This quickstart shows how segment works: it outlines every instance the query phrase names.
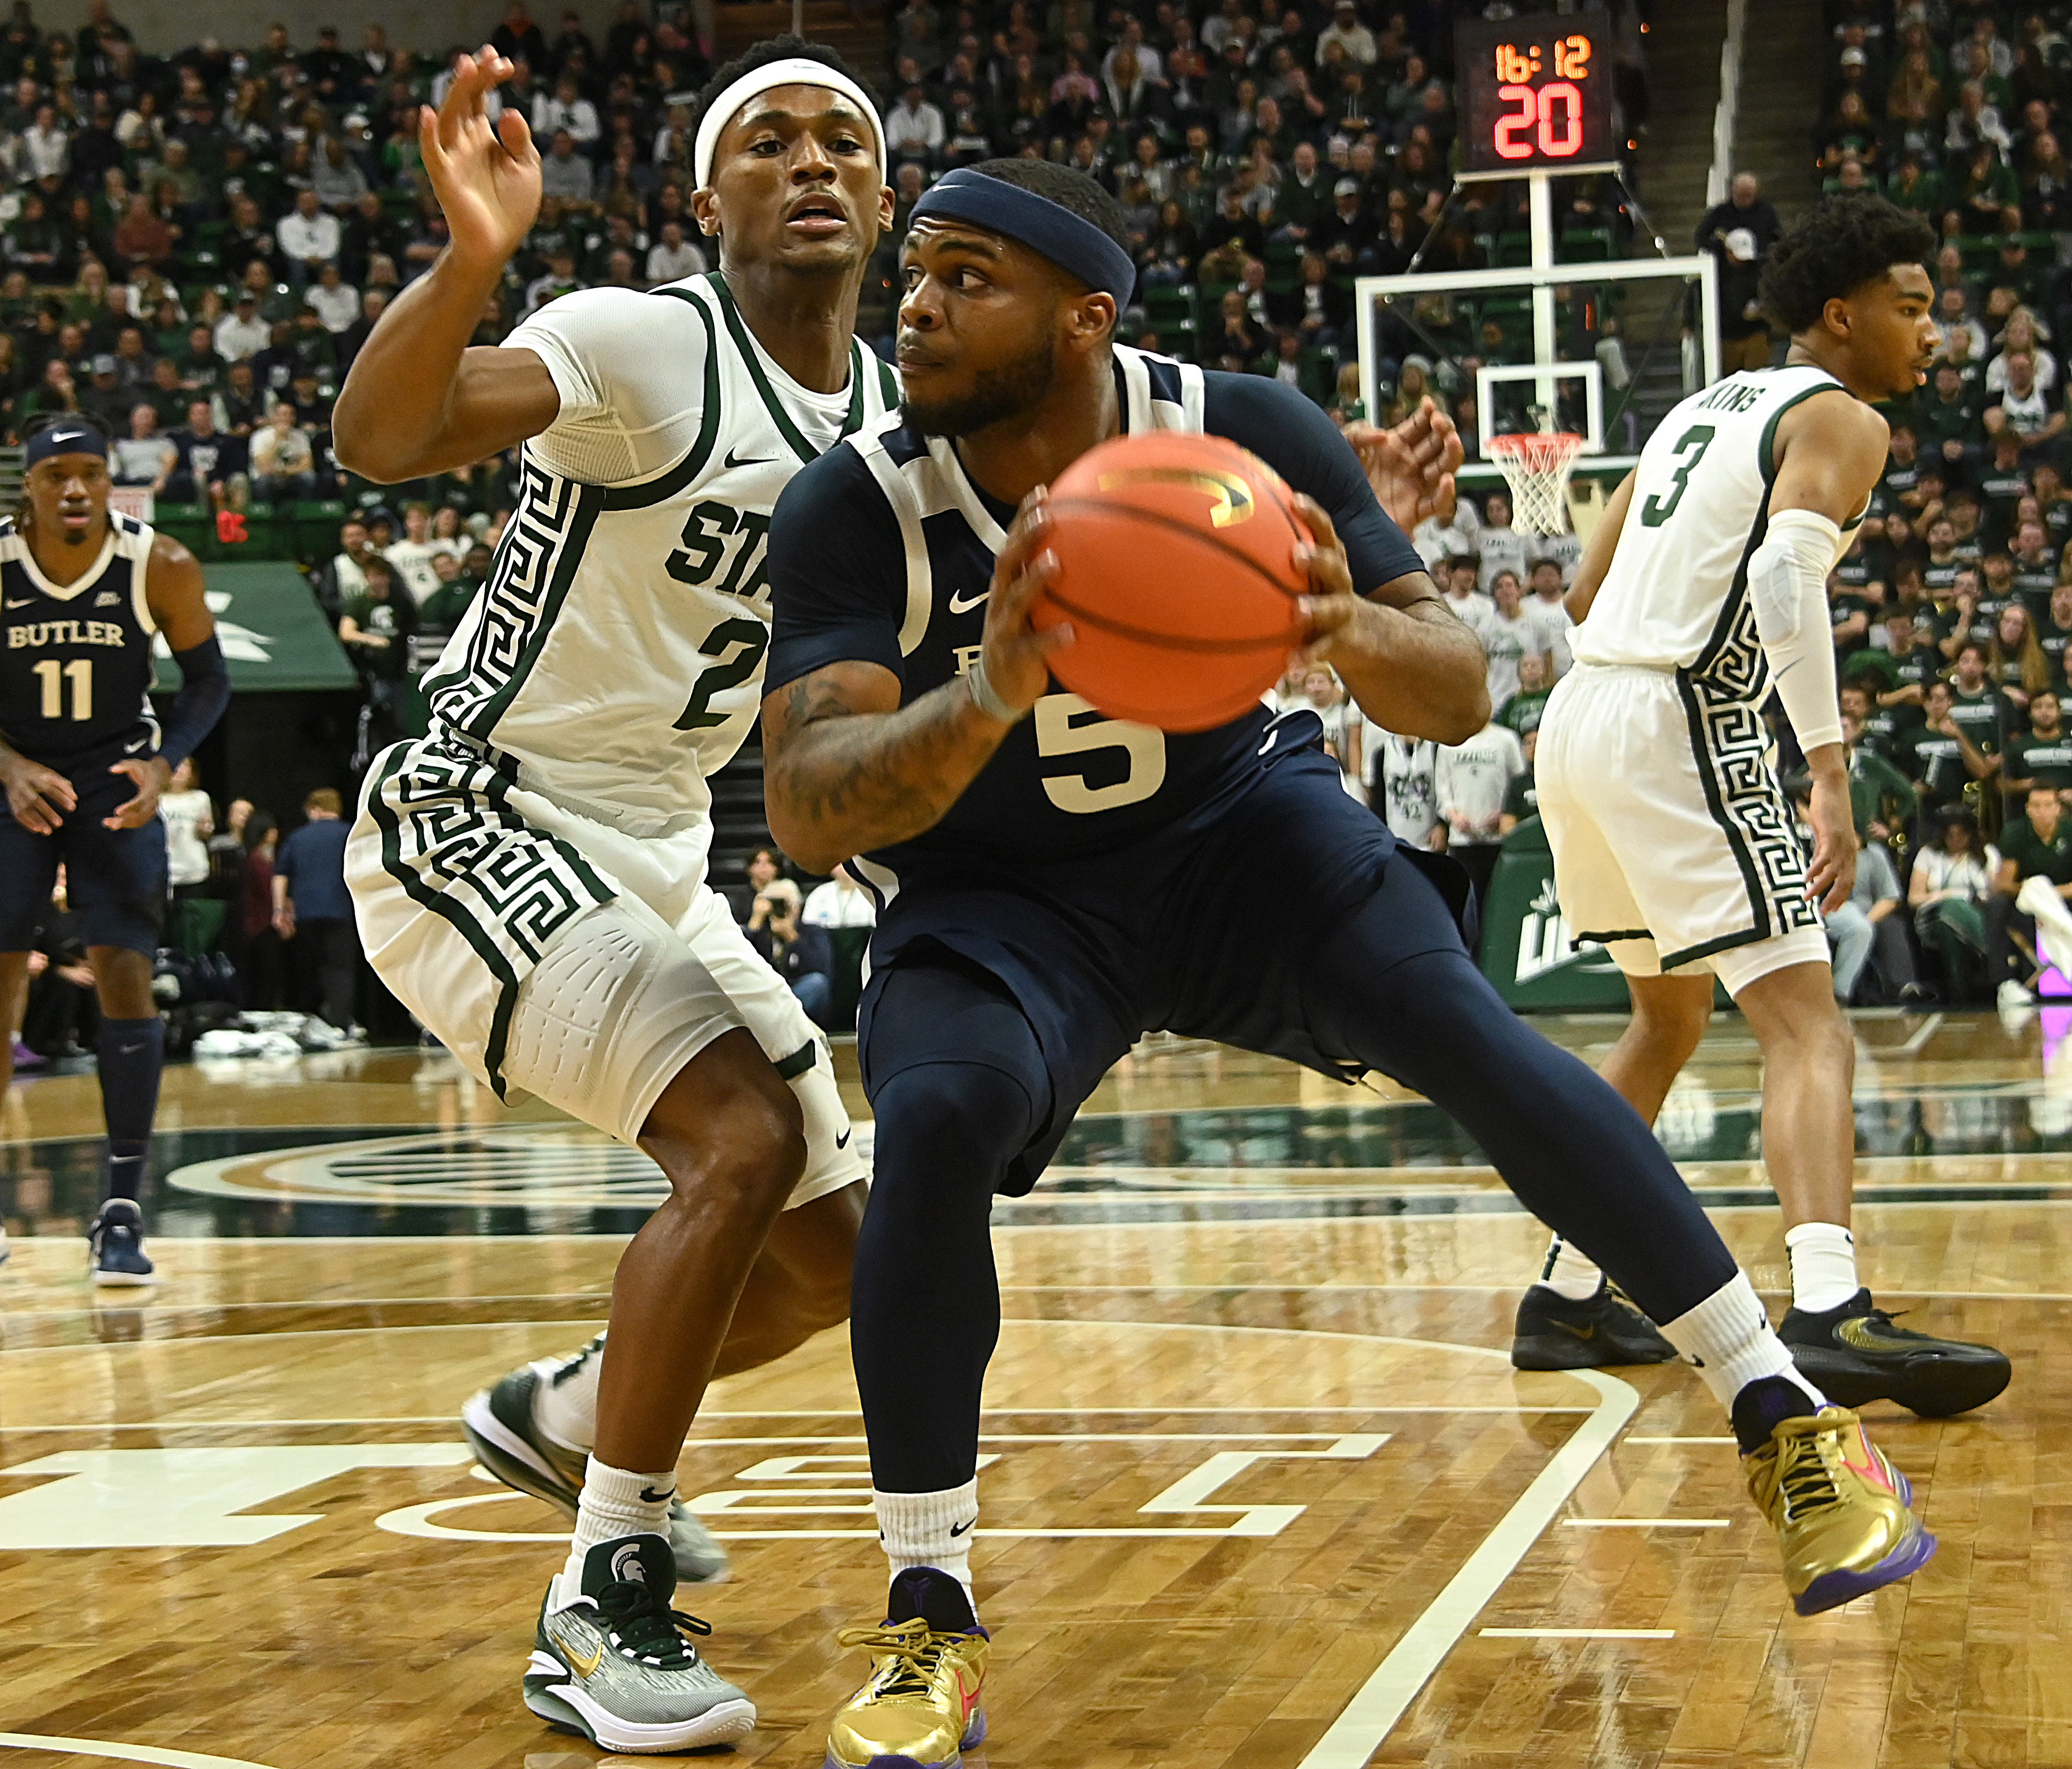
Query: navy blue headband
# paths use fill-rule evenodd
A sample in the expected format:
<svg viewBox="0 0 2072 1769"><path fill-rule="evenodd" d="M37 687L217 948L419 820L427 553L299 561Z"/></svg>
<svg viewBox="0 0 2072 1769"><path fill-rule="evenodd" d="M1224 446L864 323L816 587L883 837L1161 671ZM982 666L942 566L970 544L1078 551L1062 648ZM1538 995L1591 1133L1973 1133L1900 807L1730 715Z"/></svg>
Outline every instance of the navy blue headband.
<svg viewBox="0 0 2072 1769"><path fill-rule="evenodd" d="M1134 289L1137 271L1130 254L1095 224L1057 203L1017 185L964 167L947 173L921 196L912 211L912 220L935 217L964 221L1023 244L1096 290L1110 293L1120 309L1128 304Z"/></svg>
<svg viewBox="0 0 2072 1769"><path fill-rule="evenodd" d="M76 421L69 423L60 421L31 434L25 442L24 470L52 455L65 454L90 454L106 459L109 452L107 441L97 429Z"/></svg>

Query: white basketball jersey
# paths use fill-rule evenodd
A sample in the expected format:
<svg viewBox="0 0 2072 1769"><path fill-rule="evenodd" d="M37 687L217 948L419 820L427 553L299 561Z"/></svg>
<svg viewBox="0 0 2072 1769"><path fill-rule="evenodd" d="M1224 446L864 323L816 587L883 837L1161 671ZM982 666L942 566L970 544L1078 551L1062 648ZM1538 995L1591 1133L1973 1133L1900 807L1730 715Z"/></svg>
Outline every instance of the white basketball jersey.
<svg viewBox="0 0 2072 1769"><path fill-rule="evenodd" d="M1584 622L1568 635L1572 653L1578 663L1720 675L1750 695L1761 692L1767 679L1746 597L1746 563L1765 534L1774 466L1772 453L1777 423L1786 411L1818 393L1842 386L1817 367L1794 366L1733 374L1680 403L1665 417L1641 452L1629 506L1613 559ZM1842 535L1845 550L1862 514Z"/></svg>
<svg viewBox="0 0 2072 1769"><path fill-rule="evenodd" d="M523 448L518 505L498 548L491 576L424 684L435 726L516 759L520 784L637 835L670 835L709 819L709 778L733 757L758 712L770 632L765 547L774 503L793 474L844 436L873 425L898 403L896 378L870 351L852 342L848 386L838 395L817 395L793 382L755 340L717 272L644 292L600 289L562 296L513 330L505 343L536 352L561 395L556 422Z"/></svg>

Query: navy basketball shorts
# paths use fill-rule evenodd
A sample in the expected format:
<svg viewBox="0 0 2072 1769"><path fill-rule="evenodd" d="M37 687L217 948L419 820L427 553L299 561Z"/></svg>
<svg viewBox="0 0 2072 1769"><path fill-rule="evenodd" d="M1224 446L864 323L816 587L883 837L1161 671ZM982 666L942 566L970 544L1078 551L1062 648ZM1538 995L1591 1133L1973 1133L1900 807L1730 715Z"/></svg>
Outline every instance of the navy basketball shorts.
<svg viewBox="0 0 2072 1769"><path fill-rule="evenodd" d="M1348 1051L1325 1048L1311 1032L1322 994L1371 987L1366 978L1322 976L1311 961L1321 940L1400 866L1420 872L1437 858L1397 849L1379 820L1342 791L1336 763L1318 753L1299 751L1272 765L1244 797L1118 854L1001 872L956 865L903 879L880 927L859 1016L858 1057L865 1090L872 1097L902 1070L929 1064L978 1063L1009 1073L1027 1091L1042 1123L1027 1148L1010 1163L1000 1188L1017 1195L1031 1188L1088 1094L1144 1031L1164 1029L1285 1057L1347 1080L1360 1070ZM1440 893L1427 892L1430 916L1407 917L1400 931L1405 950L1461 946L1461 935ZM1001 1024L977 1008L1002 994L1012 999L1034 1033L1034 1045L1009 1036L994 1050L971 1028Z"/></svg>
<svg viewBox="0 0 2072 1769"><path fill-rule="evenodd" d="M109 830L102 821L136 794L134 781L89 765L69 776L78 800L55 835L40 835L22 826L0 801L0 951L27 951L49 917L59 866L65 867L69 907L84 919L87 945L123 947L154 958L159 943L167 886L167 849L164 822L155 816L138 829Z"/></svg>

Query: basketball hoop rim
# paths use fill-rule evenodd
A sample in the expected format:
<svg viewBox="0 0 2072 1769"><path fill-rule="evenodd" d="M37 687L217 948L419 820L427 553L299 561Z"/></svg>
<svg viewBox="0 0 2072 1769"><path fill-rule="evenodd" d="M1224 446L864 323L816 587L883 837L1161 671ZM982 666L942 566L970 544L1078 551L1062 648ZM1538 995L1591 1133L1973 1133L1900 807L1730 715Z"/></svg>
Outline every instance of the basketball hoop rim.
<svg viewBox="0 0 2072 1769"><path fill-rule="evenodd" d="M1502 433L1490 437L1486 446L1491 458L1514 458L1529 469L1539 469L1572 460L1581 452L1586 439L1579 433L1564 432Z"/></svg>

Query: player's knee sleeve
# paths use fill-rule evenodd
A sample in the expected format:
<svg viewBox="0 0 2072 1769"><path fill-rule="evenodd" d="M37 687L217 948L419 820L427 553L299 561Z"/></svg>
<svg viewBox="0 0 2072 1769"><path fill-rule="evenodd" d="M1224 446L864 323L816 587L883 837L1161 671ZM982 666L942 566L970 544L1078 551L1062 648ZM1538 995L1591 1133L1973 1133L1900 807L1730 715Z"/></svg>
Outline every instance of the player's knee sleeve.
<svg viewBox="0 0 2072 1769"><path fill-rule="evenodd" d="M997 1067L979 1063L932 1062L901 1070L880 1089L873 1106L876 1114L874 1210L881 1197L901 1205L919 1192L984 1199L985 1210L1009 1163L1025 1149L1036 1130L1035 1109L1025 1082Z"/></svg>
<svg viewBox="0 0 2072 1769"><path fill-rule="evenodd" d="M1791 508L1770 515L1763 539L1749 560L1747 580L1757 626L1777 691L1801 747L1805 751L1841 741L1833 646L1825 588L1827 575L1841 549L1840 528L1831 519L1815 511Z"/></svg>
<svg viewBox="0 0 2072 1769"><path fill-rule="evenodd" d="M553 941L521 986L511 1020L502 1071L508 1083L635 1143L653 1105L682 1067L716 1037L742 1024L738 1013L706 968L656 913L636 899L623 897L582 916Z"/></svg>

